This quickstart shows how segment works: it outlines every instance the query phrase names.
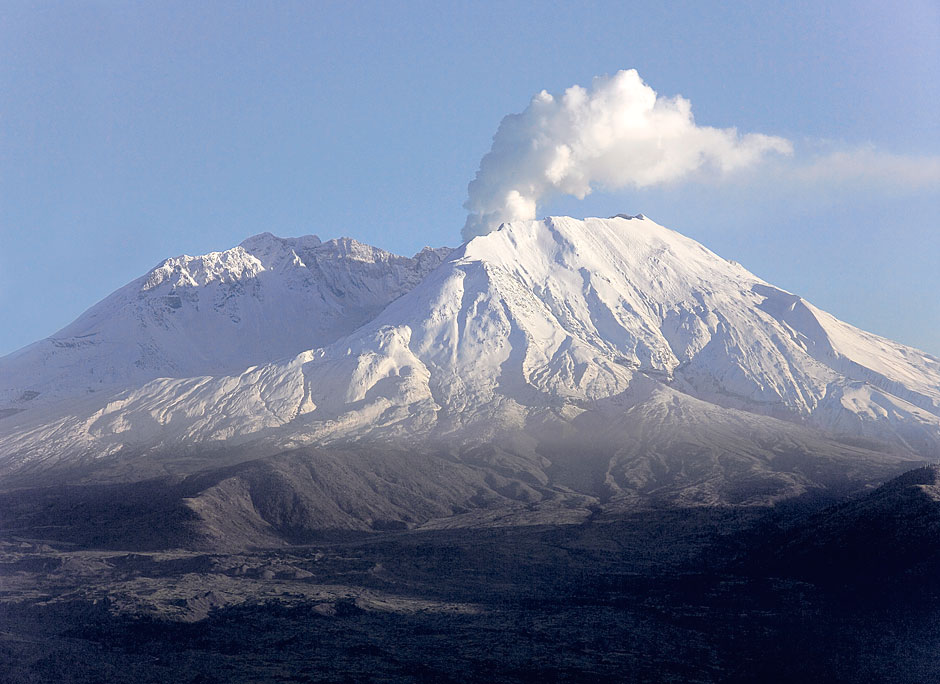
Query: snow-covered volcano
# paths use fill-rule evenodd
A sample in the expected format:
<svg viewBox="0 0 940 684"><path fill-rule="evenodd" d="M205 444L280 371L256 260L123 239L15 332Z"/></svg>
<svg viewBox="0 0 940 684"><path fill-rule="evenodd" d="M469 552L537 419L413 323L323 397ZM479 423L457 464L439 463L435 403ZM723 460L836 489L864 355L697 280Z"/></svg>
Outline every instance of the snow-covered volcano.
<svg viewBox="0 0 940 684"><path fill-rule="evenodd" d="M56 400L125 389L159 377L177 378L231 373L329 344L370 320L394 299L411 289L451 251L427 248L410 259L346 238L321 242L317 235L284 239L265 233L249 238L235 248L194 257L180 256L165 260L149 272L113 293L59 332L0 359L0 411L30 408Z"/></svg>
<svg viewBox="0 0 940 684"><path fill-rule="evenodd" d="M940 456L940 360L853 327L647 218L619 216L609 219L558 218L507 224L450 252L428 250L408 260L351 241L287 240L261 235L228 252L170 260L100 303L58 335L0 360L1 409L27 409L0 421L0 473L35 472L52 466L130 457L157 460L178 453L265 455L300 446L353 444L446 445L463 455L480 445L499 446L503 468L545 482L568 468L557 465L586 444L606 463L599 477L620 495L656 485L658 468L681 473L706 487L768 469L788 479L812 479L805 459L815 455L850 468ZM569 446L564 457L552 450L562 443Z"/></svg>

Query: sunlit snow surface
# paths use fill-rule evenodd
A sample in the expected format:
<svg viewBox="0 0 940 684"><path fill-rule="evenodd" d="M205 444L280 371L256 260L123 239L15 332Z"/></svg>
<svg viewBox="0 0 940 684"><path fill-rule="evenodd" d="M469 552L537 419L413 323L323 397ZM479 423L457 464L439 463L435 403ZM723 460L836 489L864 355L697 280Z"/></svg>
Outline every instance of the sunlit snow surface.
<svg viewBox="0 0 940 684"><path fill-rule="evenodd" d="M722 422L781 420L834 433L885 440L909 453L935 459L940 453L940 362L925 353L858 330L647 218L553 219L506 224L453 250L427 250L408 260L347 239L322 243L314 237L281 240L265 233L225 252L170 260L111 295L59 333L0 360L0 409L24 409L0 420L0 473L76 457L93 458L130 448L155 452L183 446L244 443L267 444L266 452L300 444L325 444L364 438L409 440L494 439L506 434L525 434L549 424L569 424L589 410L632 421L640 411L649 424L681 424L683 415Z"/></svg>

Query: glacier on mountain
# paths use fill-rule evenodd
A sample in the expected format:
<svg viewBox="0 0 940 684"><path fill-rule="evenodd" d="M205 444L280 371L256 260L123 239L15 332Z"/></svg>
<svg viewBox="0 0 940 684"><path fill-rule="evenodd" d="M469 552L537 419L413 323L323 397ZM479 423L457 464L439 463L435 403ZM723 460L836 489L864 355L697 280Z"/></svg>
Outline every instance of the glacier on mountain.
<svg viewBox="0 0 940 684"><path fill-rule="evenodd" d="M176 378L233 373L331 343L371 319L391 301L411 289L450 252L446 249L425 249L410 259L346 238L321 242L319 237L281 238L265 233L248 238L235 248L199 256L181 256L167 259L145 275L114 292L61 331L0 359L0 409L25 409L54 400L124 389L158 377Z"/></svg>
<svg viewBox="0 0 940 684"><path fill-rule="evenodd" d="M0 472L30 471L69 461L115 456L250 445L253 455L269 454L293 447L374 441L433 444L505 443L536 458L540 436L613 424L608 441L623 463L637 448L644 431L680 450L675 436L698 425L724 425L730 432L784 435L808 454L817 440L872 440L890 458L935 459L940 455L940 361L920 351L856 329L647 218L618 216L610 219L551 218L506 224L453 250L427 250L407 260L350 240L282 239L262 234L229 251L170 260L101 302L57 335L0 360L0 408L29 409L0 420ZM712 455L722 451L716 436L706 450Z"/></svg>

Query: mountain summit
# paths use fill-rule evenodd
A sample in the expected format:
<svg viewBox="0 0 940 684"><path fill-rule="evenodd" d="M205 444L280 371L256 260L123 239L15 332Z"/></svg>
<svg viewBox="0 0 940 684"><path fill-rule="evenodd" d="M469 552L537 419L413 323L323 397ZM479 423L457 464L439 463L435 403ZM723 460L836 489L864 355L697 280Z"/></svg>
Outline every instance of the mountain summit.
<svg viewBox="0 0 940 684"><path fill-rule="evenodd" d="M248 238L235 248L203 255L171 257L98 303L61 331L0 359L0 411L32 408L58 399L78 397L132 387L155 378L227 374L329 344L371 319L393 300L411 289L451 251L427 248L410 259L346 238L323 242L315 235L286 239L265 233Z"/></svg>
<svg viewBox="0 0 940 684"><path fill-rule="evenodd" d="M460 462L484 457L485 466L536 491L555 487L624 502L652 496L702 503L748 500L749 486L765 500L795 495L834 479L866 481L909 463L940 456L940 360L919 351L856 329L644 216L606 219L551 218L506 224L453 250L427 250L408 260L350 240L280 239L265 233L230 251L170 260L107 298L57 335L0 360L5 417L0 424L0 472L13 476L131 461L184 471L301 448L376 444L449 453Z"/></svg>

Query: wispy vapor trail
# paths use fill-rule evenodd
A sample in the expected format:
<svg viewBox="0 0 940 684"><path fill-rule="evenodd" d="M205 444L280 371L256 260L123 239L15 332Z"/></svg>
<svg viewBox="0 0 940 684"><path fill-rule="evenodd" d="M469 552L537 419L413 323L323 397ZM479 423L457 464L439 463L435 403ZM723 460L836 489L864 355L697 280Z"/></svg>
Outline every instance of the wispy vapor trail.
<svg viewBox="0 0 940 684"><path fill-rule="evenodd" d="M582 199L598 186L611 189L654 186L683 178L698 169L710 167L722 173L753 164L768 152L791 154L793 145L785 138L756 134L739 135L734 128L721 129L695 125L690 102L680 96L663 98L644 82L635 70L623 70L610 77L595 77L590 89L572 85L558 98L542 90L522 113L506 116L499 126L490 151L482 159L475 179L469 185L465 208L470 212L463 230L464 239L489 232L505 221L535 218L538 203L555 194L570 194Z"/></svg>
<svg viewBox="0 0 940 684"><path fill-rule="evenodd" d="M806 163L795 165L791 173L795 181L810 184L868 186L885 190L940 190L940 156L915 156L896 154L879 150L870 145L843 149L820 155Z"/></svg>

